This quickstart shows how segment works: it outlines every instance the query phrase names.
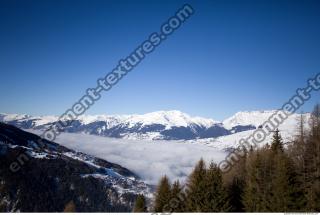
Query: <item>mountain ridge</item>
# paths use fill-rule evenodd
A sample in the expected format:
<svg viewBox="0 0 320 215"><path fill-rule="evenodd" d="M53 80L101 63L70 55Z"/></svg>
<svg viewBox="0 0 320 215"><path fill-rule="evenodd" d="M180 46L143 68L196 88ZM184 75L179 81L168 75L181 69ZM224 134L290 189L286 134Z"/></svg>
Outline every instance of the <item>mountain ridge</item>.
<svg viewBox="0 0 320 215"><path fill-rule="evenodd" d="M209 138L214 138L218 137L255 129L268 119L277 110L251 111L241 111L236 113L232 116L222 121L217 121L210 118L198 117L194 117L180 111L174 110L170 111L159 111L143 114L121 115L83 115L72 121L72 124L67 127L62 131L74 133L84 133L103 136L119 138L134 139L165 140L187 140ZM30 129L45 130L49 128L59 119L55 116L32 116L24 114L0 114L0 121L25 129ZM288 118L291 120L297 117L297 114L294 114ZM304 114L309 117L309 113Z"/></svg>

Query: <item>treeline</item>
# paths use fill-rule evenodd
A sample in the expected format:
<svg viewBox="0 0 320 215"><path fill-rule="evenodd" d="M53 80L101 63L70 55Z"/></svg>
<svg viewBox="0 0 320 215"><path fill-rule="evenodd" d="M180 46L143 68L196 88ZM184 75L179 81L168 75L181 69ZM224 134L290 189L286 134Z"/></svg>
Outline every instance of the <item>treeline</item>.
<svg viewBox="0 0 320 215"><path fill-rule="evenodd" d="M178 180L171 184L166 176L162 178L157 188L154 201L152 206L149 210L155 212L320 212L320 106L316 105L310 119L310 129L305 129L305 120L302 114L298 122L298 133L294 138L293 142L285 146L278 130L275 131L271 143L255 150L246 151L245 154L228 173L223 174L216 164L211 163L207 166L203 160L200 160L188 178L187 183L182 186ZM135 211L140 212L146 211L146 206L140 203L145 201L143 196L140 196L139 205L136 204Z"/></svg>

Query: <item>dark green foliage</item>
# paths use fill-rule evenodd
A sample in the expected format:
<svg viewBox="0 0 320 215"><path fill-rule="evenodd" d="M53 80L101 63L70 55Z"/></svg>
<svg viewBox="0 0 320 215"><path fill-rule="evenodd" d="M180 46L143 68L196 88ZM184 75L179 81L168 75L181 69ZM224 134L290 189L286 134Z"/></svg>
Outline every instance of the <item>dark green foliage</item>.
<svg viewBox="0 0 320 215"><path fill-rule="evenodd" d="M169 204L171 196L171 186L167 177L168 176L165 176L161 178L161 179L155 195L154 211L157 212L167 212L165 211L169 209Z"/></svg>
<svg viewBox="0 0 320 215"><path fill-rule="evenodd" d="M265 197L267 194L268 188L266 183L268 179L267 175L267 171L263 171L262 166L266 166L267 162L263 160L259 152L251 152L248 159L246 179L246 185L244 190L243 201L244 206L246 211L251 212L256 212L267 211L265 207L268 204L265 204Z"/></svg>
<svg viewBox="0 0 320 215"><path fill-rule="evenodd" d="M221 170L217 167L217 165L212 162L211 162L206 174L206 182L205 199L204 203L205 203L204 207L202 210L205 212L221 212L228 211L229 209L226 190L225 189L223 185L222 176Z"/></svg>
<svg viewBox="0 0 320 215"><path fill-rule="evenodd" d="M227 197L230 209L228 210L231 212L244 212L244 207L242 199L245 185L245 181L243 179L236 177L235 176L232 180L231 184L228 186L227 191L228 197Z"/></svg>
<svg viewBox="0 0 320 215"><path fill-rule="evenodd" d="M320 107L318 104L313 112L310 123L311 128L309 133L305 130L303 116L299 117L298 130L298 134L292 144L285 148L282 139L279 130L275 130L271 144L267 144L263 147L258 149L252 149L243 155L228 173L223 175L217 166L213 162L207 169L205 162L201 159L195 167L188 179L185 190L182 189L179 183L175 182L172 187L171 194L171 198L175 199L180 192L179 197L183 196L184 200L174 212L285 212L320 212ZM170 186L166 181L167 191Z"/></svg>
<svg viewBox="0 0 320 215"><path fill-rule="evenodd" d="M274 134L272 143L270 148L267 146L254 152L250 153L247 166L247 171L245 190L243 200L246 211L255 212L275 212L298 211L301 209L301 205L303 201L301 186L298 179L298 175L292 159L284 152L283 144L278 130Z"/></svg>
<svg viewBox="0 0 320 215"><path fill-rule="evenodd" d="M190 212L204 212L206 204L206 200L207 196L205 191L207 190L207 185L206 180L207 172L205 164L203 160L201 159L198 163L193 171L189 177L187 185L187 211Z"/></svg>
<svg viewBox="0 0 320 215"><path fill-rule="evenodd" d="M320 105L316 105L312 113L311 120L310 125L311 123L311 133L307 139L305 145L304 163L305 165L305 192L307 203L306 207L308 211L315 211L320 212Z"/></svg>
<svg viewBox="0 0 320 215"><path fill-rule="evenodd" d="M308 140L306 144L305 165L305 179L306 183L305 187L305 191L307 202L307 207L309 211L320 211L320 143L319 138L315 136Z"/></svg>
<svg viewBox="0 0 320 215"><path fill-rule="evenodd" d="M158 212L220 212L229 210L229 206L227 198L227 192L223 184L222 174L220 169L213 163L210 164L209 168L206 168L205 162L201 159L198 163L193 171L189 176L185 191L180 185L179 180L173 183L172 187L168 183L168 179L165 177L161 180L156 194L155 203L155 211ZM167 198L167 193L170 188L171 197Z"/></svg>
<svg viewBox="0 0 320 215"><path fill-rule="evenodd" d="M183 189L183 188L178 180L174 182L172 186L171 193L170 201L169 202L170 212L185 212L186 208L186 202L185 204L186 196Z"/></svg>
<svg viewBox="0 0 320 215"><path fill-rule="evenodd" d="M137 194L137 199L136 199L134 208L133 212L139 213L146 212L147 212L146 200L144 196L145 195L140 194L138 196Z"/></svg>
<svg viewBox="0 0 320 215"><path fill-rule="evenodd" d="M270 193L272 198L270 198L270 211L276 212L299 211L300 208L299 205L301 201L299 198L302 194L299 189L301 188L298 182L297 177L296 171L291 160L287 155L283 154L275 154L273 161L273 178L270 183L271 183L271 191Z"/></svg>
<svg viewBox="0 0 320 215"><path fill-rule="evenodd" d="M278 128L274 133L271 145L271 149L275 152L282 152L284 151L282 139L279 133L279 132Z"/></svg>

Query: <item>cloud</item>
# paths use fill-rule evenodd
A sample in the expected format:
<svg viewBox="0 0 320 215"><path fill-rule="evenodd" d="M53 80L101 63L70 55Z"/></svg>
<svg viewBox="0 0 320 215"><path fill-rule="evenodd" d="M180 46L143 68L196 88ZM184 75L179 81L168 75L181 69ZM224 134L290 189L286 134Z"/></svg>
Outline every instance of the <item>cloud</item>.
<svg viewBox="0 0 320 215"><path fill-rule="evenodd" d="M55 142L72 149L95 156L99 157L113 163L115 163L127 168L132 171L140 177L147 183L156 185L161 177L166 174L171 180L179 179L183 181L187 178L186 177L192 170L194 166L201 157L208 162L212 160L216 162L223 160L226 154L222 151L199 143L188 143L181 141L156 141L134 140L119 139L82 134L62 133ZM39 131L29 130L34 133L39 133Z"/></svg>

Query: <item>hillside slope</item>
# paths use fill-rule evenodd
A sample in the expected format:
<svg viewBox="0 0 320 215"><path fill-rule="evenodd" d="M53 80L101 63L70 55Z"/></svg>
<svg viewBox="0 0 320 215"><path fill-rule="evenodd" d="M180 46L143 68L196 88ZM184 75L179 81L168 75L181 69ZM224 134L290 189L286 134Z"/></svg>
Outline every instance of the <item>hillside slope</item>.
<svg viewBox="0 0 320 215"><path fill-rule="evenodd" d="M150 188L144 183L133 173L127 169L120 166L95 157L71 150L55 143L44 140L39 145L38 141L39 137L35 135L21 130L13 126L0 123L0 212L56 212L63 211L66 205L71 203L75 205L75 210L81 212L128 212L132 210L133 204L137 194L142 193L146 195L150 195Z"/></svg>

